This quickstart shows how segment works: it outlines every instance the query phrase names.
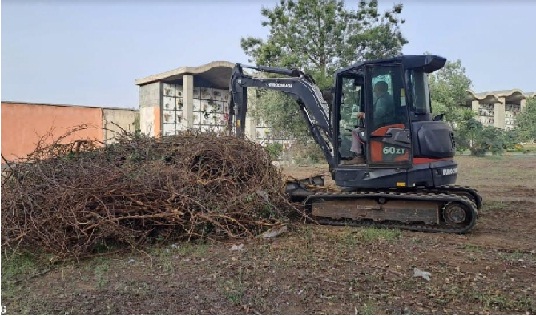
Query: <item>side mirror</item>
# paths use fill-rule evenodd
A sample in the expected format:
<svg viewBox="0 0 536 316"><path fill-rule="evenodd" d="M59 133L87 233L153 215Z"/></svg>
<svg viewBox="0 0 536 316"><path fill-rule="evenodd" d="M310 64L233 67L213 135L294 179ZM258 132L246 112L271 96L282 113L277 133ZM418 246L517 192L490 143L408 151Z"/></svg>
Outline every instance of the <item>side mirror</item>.
<svg viewBox="0 0 536 316"><path fill-rule="evenodd" d="M433 121L442 121L444 117L444 114L438 114L440 115L436 115L433 119Z"/></svg>

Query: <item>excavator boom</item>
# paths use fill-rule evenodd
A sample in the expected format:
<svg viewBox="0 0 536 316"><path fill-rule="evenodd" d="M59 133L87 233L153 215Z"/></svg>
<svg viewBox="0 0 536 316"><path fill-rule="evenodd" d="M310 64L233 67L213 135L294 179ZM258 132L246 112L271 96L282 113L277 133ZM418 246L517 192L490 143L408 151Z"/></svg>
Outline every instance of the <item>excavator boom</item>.
<svg viewBox="0 0 536 316"><path fill-rule="evenodd" d="M287 94L293 97L299 105L300 110L314 139L323 151L325 158L330 165L334 163L333 150L333 141L332 128L330 123L328 105L312 78L297 70L258 66L260 67L246 66L237 63L233 70L230 85L231 97L229 103L229 119L228 124L229 128L235 132L238 137L244 137L245 120L248 109L247 88L261 88L279 91ZM269 73L292 76L288 78L255 78L244 73L243 68L248 68Z"/></svg>

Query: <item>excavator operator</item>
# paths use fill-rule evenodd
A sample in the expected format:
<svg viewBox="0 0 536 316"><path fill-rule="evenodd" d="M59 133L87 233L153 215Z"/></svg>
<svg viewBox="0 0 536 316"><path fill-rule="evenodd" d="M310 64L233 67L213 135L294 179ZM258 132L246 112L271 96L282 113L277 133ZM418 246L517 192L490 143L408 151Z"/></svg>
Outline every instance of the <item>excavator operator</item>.
<svg viewBox="0 0 536 316"><path fill-rule="evenodd" d="M388 84L384 81L378 81L374 86L374 111L373 116L375 120L375 125L379 126L391 120L393 100L388 91ZM365 156L363 150L363 146L365 139L364 134L365 130L363 125L361 123L360 126L356 128L352 131L352 145L350 151L355 153L357 155L352 159L345 164L365 164ZM363 122L365 115L361 110L357 115L358 122Z"/></svg>

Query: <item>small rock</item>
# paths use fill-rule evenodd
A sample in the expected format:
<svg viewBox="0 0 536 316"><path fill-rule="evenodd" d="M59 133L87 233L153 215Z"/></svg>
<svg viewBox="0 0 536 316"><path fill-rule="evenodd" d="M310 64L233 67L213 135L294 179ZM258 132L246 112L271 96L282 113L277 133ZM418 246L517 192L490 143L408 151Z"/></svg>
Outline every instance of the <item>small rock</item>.
<svg viewBox="0 0 536 316"><path fill-rule="evenodd" d="M430 279L431 273L429 272L424 271L417 268L414 268L414 277L421 277L428 281L430 281Z"/></svg>
<svg viewBox="0 0 536 316"><path fill-rule="evenodd" d="M242 243L239 245L232 245L231 249L229 250L234 251L242 251L244 246L244 244Z"/></svg>
<svg viewBox="0 0 536 316"><path fill-rule="evenodd" d="M278 236L282 234L283 233L288 232L288 228L286 225L279 228L275 228L267 231L262 234L262 237L267 238L273 238Z"/></svg>

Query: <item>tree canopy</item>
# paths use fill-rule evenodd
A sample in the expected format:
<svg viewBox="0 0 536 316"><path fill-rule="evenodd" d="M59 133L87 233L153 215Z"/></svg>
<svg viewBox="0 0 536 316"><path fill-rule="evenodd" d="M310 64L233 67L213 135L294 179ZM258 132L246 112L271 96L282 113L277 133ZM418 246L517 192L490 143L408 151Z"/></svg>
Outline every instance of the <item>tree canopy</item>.
<svg viewBox="0 0 536 316"><path fill-rule="evenodd" d="M386 57L399 54L403 46L408 42L403 36L399 27L404 21L400 16L403 6L399 3L383 13L379 12L377 0L360 0L356 9L348 9L343 0L282 0L273 8L261 8L261 14L266 20L261 24L270 30L267 39L248 37L241 39L241 46L252 62L259 65L297 68L311 74L320 88L325 89L333 85L333 74L338 69L363 60ZM287 96L283 96L273 91L266 91L259 94L256 113L277 132L278 129L286 129L293 136L299 136L307 132L302 115L296 115L298 108L295 101Z"/></svg>
<svg viewBox="0 0 536 316"><path fill-rule="evenodd" d="M464 107L466 101L468 90L472 87L472 82L465 73L465 69L462 65L460 60L454 61L447 61L443 68L429 75L430 90L432 101L432 107L434 114L444 114L445 121L453 123L465 120L471 116L472 110Z"/></svg>
<svg viewBox="0 0 536 316"><path fill-rule="evenodd" d="M517 129L519 136L522 141L527 141L536 140L536 96L532 96L526 100L526 106L525 110L521 112L518 116L516 120Z"/></svg>
<svg viewBox="0 0 536 316"><path fill-rule="evenodd" d="M261 22L262 26L269 28L269 34L267 39L249 37L241 39L241 46L252 61L262 65L298 68L310 73L320 85L331 84L331 76L337 69L362 60L385 57L398 54L407 40L402 36L399 25L405 22L399 16L402 11L402 4L394 5L392 9L380 14L378 10L378 0L372 0L368 1L364 0L359 1L357 10L347 9L343 0L282 0L273 8L262 8L261 13L267 20Z"/></svg>

